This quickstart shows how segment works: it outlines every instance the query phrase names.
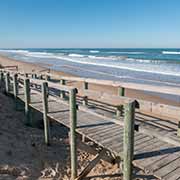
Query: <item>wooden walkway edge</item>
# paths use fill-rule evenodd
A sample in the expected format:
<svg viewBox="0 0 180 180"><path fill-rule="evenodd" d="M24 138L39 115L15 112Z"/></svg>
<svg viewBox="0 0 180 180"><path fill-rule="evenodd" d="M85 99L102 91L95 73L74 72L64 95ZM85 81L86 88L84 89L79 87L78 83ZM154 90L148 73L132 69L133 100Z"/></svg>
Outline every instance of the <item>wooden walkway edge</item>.
<svg viewBox="0 0 180 180"><path fill-rule="evenodd" d="M45 143L49 145L51 141L48 117L70 128L71 150L71 169L72 179L80 179L88 174L88 173L92 168L104 155L104 151L92 161L78 177L77 170L77 134L82 135L91 140L103 148L114 154L115 158L120 156L124 163L123 174L124 180L132 180L132 175L133 165L143 170L147 173L150 173L160 179L176 180L180 178L180 149L179 138L174 133L178 130L166 130L171 127L168 123L166 128L159 132L160 127L154 127L152 122L153 116L150 120L150 117L135 113L135 107L137 102L124 97L122 97L119 105L124 106L125 110L125 116L119 117L113 121L113 118L99 114L96 112L91 110L85 105L78 104L79 108L77 106L77 89L75 88L64 85L38 79L32 79L24 76L2 71L1 77L1 81L4 82L6 93L13 94L15 99L17 98L26 103L25 104L26 123L31 123L30 108L31 107L43 113L45 138ZM134 124L139 125L139 131L134 130ZM160 122L160 126L165 126L164 122ZM144 123L143 117L149 123ZM89 89L87 85L84 85L85 89ZM59 93L59 89L64 94Z"/></svg>

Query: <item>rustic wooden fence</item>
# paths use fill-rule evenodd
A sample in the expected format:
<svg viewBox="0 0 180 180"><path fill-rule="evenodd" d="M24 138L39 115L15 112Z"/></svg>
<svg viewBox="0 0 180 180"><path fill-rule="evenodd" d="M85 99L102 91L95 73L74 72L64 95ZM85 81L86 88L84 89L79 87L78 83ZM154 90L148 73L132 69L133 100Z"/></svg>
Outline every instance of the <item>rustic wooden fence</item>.
<svg viewBox="0 0 180 180"><path fill-rule="evenodd" d="M13 93L16 102L18 97L19 87L24 87L24 99L25 105L24 110L26 118L26 125L31 125L31 112L30 108L31 98L31 90L32 86L40 86L42 96L43 110L44 134L45 142L48 146L50 143L50 132L49 121L47 116L48 110L48 94L50 87L55 89L60 90L60 97L63 98L65 97L65 93L68 93L69 104L70 122L70 134L71 156L71 171L72 179L81 179L88 173L87 168L92 169L92 167L86 168L84 172L78 177L77 174L77 140L76 136L77 116L77 108L76 95L78 92L76 88L68 86L65 86L65 80L61 80L61 84L54 83L52 82L48 82L49 76L42 77L41 75L39 79L36 79L38 75L32 74L31 75L27 74L22 75L20 74L14 73L10 71L0 71L0 78L1 82L4 82L5 88L5 92L8 94ZM134 136L134 119L135 107L137 103L136 101L127 98L119 99L118 105L123 104L125 109L124 128L124 171L123 169L124 175L124 180L130 180L132 177L132 162L133 158ZM88 85L86 82L83 88L88 89ZM108 101L112 98L108 97Z"/></svg>
<svg viewBox="0 0 180 180"><path fill-rule="evenodd" d="M126 88L164 93L164 92L178 95L180 92L177 87L162 87L158 88L153 86L145 85L139 85L133 88L130 84L121 84L117 82L111 81L99 80L75 77L62 77L48 73L42 74L38 74L32 73L27 74L10 71L0 70L0 79L2 83L3 81L6 93L13 93L15 100L16 100L18 96L19 87L24 87L25 116L26 114L26 124L31 125L31 113L30 109L31 95L31 91L32 87L39 87L40 91L42 95L43 111L44 128L45 142L48 146L50 143L50 133L49 122L47 117L48 109L48 95L50 95L49 91L53 88L61 92L57 95L62 99L65 100L69 103L70 121L70 134L71 156L71 169L72 179L82 179L92 168L95 163L101 156L94 161L78 176L77 173L77 134L76 130L77 122L77 98L82 97L82 106L87 107L91 100L95 102L100 103L106 104L115 108L116 110L117 121L113 121L119 124L118 117L124 117L124 120L122 124L124 127L124 135L123 146L124 150L123 157L124 165L123 172L124 176L124 180L128 180L132 179L132 165L134 144L135 112L135 108L139 107L139 111L147 112L152 113L159 115L163 115L169 117L173 117L178 120L180 116L180 108L172 106L161 104L140 100L137 101L133 99L125 97L125 92ZM106 93L102 92L92 91L89 87L89 83L97 84L102 85L108 85L113 86L118 88L118 96L114 95L110 95ZM77 88L67 85L67 81L73 81L82 82L83 86L81 92L78 93ZM180 129L180 124L177 129L179 135ZM52 82L55 80L60 83ZM172 141L169 138L168 141ZM85 110L88 112L88 109Z"/></svg>

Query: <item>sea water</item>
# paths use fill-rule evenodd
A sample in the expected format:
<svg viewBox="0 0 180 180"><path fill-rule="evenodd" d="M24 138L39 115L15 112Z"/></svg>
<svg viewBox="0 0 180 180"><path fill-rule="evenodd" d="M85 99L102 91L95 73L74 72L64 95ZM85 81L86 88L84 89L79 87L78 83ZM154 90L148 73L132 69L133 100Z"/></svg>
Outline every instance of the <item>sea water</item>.
<svg viewBox="0 0 180 180"><path fill-rule="evenodd" d="M37 49L0 49L0 54L13 58L17 60L36 63L41 63L48 68L47 64L51 65L50 68L85 77L90 77L92 78L118 80L129 82L134 82L152 84L163 84L176 86L180 86L180 49L146 49L140 48L136 49L118 48L108 48L104 49L99 48L97 49L93 48L85 49L70 49L64 48L58 49L46 48L48 49L39 48Z"/></svg>

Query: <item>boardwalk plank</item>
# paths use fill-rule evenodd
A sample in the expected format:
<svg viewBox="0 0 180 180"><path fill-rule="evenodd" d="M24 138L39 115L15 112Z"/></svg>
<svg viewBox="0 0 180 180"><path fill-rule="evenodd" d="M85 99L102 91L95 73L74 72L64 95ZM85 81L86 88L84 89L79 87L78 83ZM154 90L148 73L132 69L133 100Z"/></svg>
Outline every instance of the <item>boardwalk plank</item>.
<svg viewBox="0 0 180 180"><path fill-rule="evenodd" d="M161 168L154 172L154 175L158 177L158 178L162 178L163 180L163 177L167 176L167 175L176 169L177 169L178 166L179 168L180 162L180 158L177 159L165 166Z"/></svg>
<svg viewBox="0 0 180 180"><path fill-rule="evenodd" d="M175 160L179 158L180 158L180 155L179 150L178 152L170 153L166 156L161 158L162 159L157 159L157 161L152 163L152 164L148 166L149 171L153 173L155 171L156 171L161 168L167 165L168 164L169 164Z"/></svg>
<svg viewBox="0 0 180 180"><path fill-rule="evenodd" d="M176 151L173 151L173 148L178 151L178 148L165 142L164 142L157 138L141 133L135 133L135 149L135 158L138 158L133 161L133 164L147 171L152 171L156 177L167 180L167 179L172 180L178 179L180 176L180 152ZM122 153L123 149L123 127L114 123L109 121L106 117L101 117L86 112L78 109L77 120L77 132L83 134L91 139L95 142L104 147L117 154ZM49 111L48 116L61 123L68 127L69 127L69 107L68 103L60 100L55 101L50 95L48 99ZM135 119L139 119L139 125L143 124L145 128L146 127L151 127L156 131L160 133L165 135L169 132L175 132L176 127L176 123L167 122L160 119L149 116L138 114ZM31 106L37 110L42 111L42 102L41 95L32 89ZM18 97L24 101L23 89L20 89ZM166 152L165 148L170 150Z"/></svg>
<svg viewBox="0 0 180 180"><path fill-rule="evenodd" d="M180 167L171 172L167 175L164 177L163 176L163 180L177 180L178 179L179 180L180 178Z"/></svg>

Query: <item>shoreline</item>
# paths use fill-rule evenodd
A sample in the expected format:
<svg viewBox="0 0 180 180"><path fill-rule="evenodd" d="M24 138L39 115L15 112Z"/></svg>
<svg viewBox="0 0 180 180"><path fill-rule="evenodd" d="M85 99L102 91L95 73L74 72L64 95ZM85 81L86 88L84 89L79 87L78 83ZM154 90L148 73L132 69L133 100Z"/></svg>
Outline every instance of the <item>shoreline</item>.
<svg viewBox="0 0 180 180"><path fill-rule="evenodd" d="M61 71L51 69L51 65L46 63L35 63L20 61L13 59L9 58L5 56L0 55L0 63L2 66L17 65L19 70L24 73L25 72L29 73L32 72L44 71L45 69L50 70L51 73L54 74L61 76L77 76L70 73L68 73ZM126 89L126 93L125 95L129 97L134 98L150 101L157 103L160 103L169 105L180 106L180 100L176 101L171 100L160 97L160 96L149 93L143 92L144 91L132 90ZM116 95L117 93L117 88L116 88L109 86L100 85L90 84L90 88L93 90L103 91L108 93ZM79 82L72 82L71 85L81 88L82 86L83 85Z"/></svg>

